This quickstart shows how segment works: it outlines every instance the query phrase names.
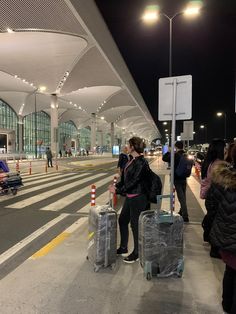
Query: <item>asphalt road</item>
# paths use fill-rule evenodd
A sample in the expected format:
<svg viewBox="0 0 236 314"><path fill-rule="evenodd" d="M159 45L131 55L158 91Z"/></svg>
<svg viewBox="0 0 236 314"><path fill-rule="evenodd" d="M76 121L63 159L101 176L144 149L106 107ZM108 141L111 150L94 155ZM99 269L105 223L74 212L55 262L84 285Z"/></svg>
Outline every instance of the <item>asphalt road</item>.
<svg viewBox="0 0 236 314"><path fill-rule="evenodd" d="M16 196L10 195L0 195L0 278L4 277L6 274L17 266L77 220L85 215L83 208L88 207L90 203L90 193L92 183L97 186L96 193L96 197L106 194L108 185L112 182L115 172L117 162L112 162L102 165L94 166L89 164L85 167L71 165L71 168L61 172L41 173L29 175L22 175L24 186L18 192Z"/></svg>

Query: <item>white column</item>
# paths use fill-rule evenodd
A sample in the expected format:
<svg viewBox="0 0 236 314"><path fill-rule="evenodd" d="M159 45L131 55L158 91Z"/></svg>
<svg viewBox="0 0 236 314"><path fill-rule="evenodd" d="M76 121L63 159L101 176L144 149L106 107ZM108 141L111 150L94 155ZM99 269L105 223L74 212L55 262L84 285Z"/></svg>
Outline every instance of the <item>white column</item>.
<svg viewBox="0 0 236 314"><path fill-rule="evenodd" d="M93 113L91 115L91 146L90 150L94 151L93 150L96 145L96 115L97 114Z"/></svg>
<svg viewBox="0 0 236 314"><path fill-rule="evenodd" d="M21 153L23 152L23 118L22 116L18 116L18 152Z"/></svg>
<svg viewBox="0 0 236 314"><path fill-rule="evenodd" d="M114 124L115 123L111 122L111 149L112 151L112 147L114 146Z"/></svg>
<svg viewBox="0 0 236 314"><path fill-rule="evenodd" d="M58 151L58 102L57 95L51 95L51 150L53 154L57 157Z"/></svg>

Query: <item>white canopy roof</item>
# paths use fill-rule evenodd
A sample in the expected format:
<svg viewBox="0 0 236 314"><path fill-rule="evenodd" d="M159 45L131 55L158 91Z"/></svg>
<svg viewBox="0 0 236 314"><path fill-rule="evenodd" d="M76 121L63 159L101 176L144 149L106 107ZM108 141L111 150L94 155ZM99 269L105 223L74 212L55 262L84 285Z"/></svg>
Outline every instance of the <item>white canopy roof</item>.
<svg viewBox="0 0 236 314"><path fill-rule="evenodd" d="M116 127L128 134L132 133L150 140L161 136L141 95L134 82L93 0L40 0L36 1L28 0L0 0L0 6L0 97L14 109L18 115L24 116L35 111L35 97L36 99L36 111L44 110L50 114L51 94L57 94L58 98L60 122L73 121L78 128L89 126L91 122L91 113L96 113L99 129L109 130L111 121L115 123ZM42 87L46 88L43 92Z"/></svg>

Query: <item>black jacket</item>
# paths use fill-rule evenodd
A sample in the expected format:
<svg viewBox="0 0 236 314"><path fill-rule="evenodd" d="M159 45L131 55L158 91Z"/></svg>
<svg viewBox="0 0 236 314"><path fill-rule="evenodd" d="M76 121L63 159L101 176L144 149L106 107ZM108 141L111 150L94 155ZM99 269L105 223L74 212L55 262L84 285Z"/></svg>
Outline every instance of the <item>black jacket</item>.
<svg viewBox="0 0 236 314"><path fill-rule="evenodd" d="M149 172L149 168L148 163L144 157L143 156L139 156L135 158L134 158L130 164L126 167L122 173L121 180L116 185L116 193L124 195L128 193L129 194L147 194L147 177Z"/></svg>
<svg viewBox="0 0 236 314"><path fill-rule="evenodd" d="M210 238L211 244L220 249L228 251L236 255L236 169L230 168L230 166L227 162L219 161L214 166L212 170L212 179L211 194L215 201L216 207L217 205L215 219L214 219L210 234Z"/></svg>
<svg viewBox="0 0 236 314"><path fill-rule="evenodd" d="M176 169L180 161L182 155L185 153L184 150L180 150L174 154L174 172L175 172ZM171 161L171 156L170 152L167 152L167 153L163 155L162 159L165 163L166 162L170 163ZM174 177L174 180L179 181L186 180L186 177L183 178L176 175L176 173L174 173Z"/></svg>

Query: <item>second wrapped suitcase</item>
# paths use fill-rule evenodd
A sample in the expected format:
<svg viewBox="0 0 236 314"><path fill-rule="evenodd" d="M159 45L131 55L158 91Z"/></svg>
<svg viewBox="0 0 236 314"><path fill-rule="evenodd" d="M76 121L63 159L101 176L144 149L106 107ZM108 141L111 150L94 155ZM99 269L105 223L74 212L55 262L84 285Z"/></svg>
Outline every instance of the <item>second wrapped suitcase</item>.
<svg viewBox="0 0 236 314"><path fill-rule="evenodd" d="M98 271L101 267L105 267L109 266L114 267L116 261L117 239L117 216L116 211L112 209L109 205L100 206L92 207L90 211L89 218L89 239L88 254L87 259L92 263L94 267L94 271Z"/></svg>
<svg viewBox="0 0 236 314"><path fill-rule="evenodd" d="M144 268L144 274L149 281L152 277L152 276L163 277L174 275L181 277L184 268L183 249L183 220L181 216L177 214L164 211L150 210L141 213L139 220L139 253L141 266Z"/></svg>

